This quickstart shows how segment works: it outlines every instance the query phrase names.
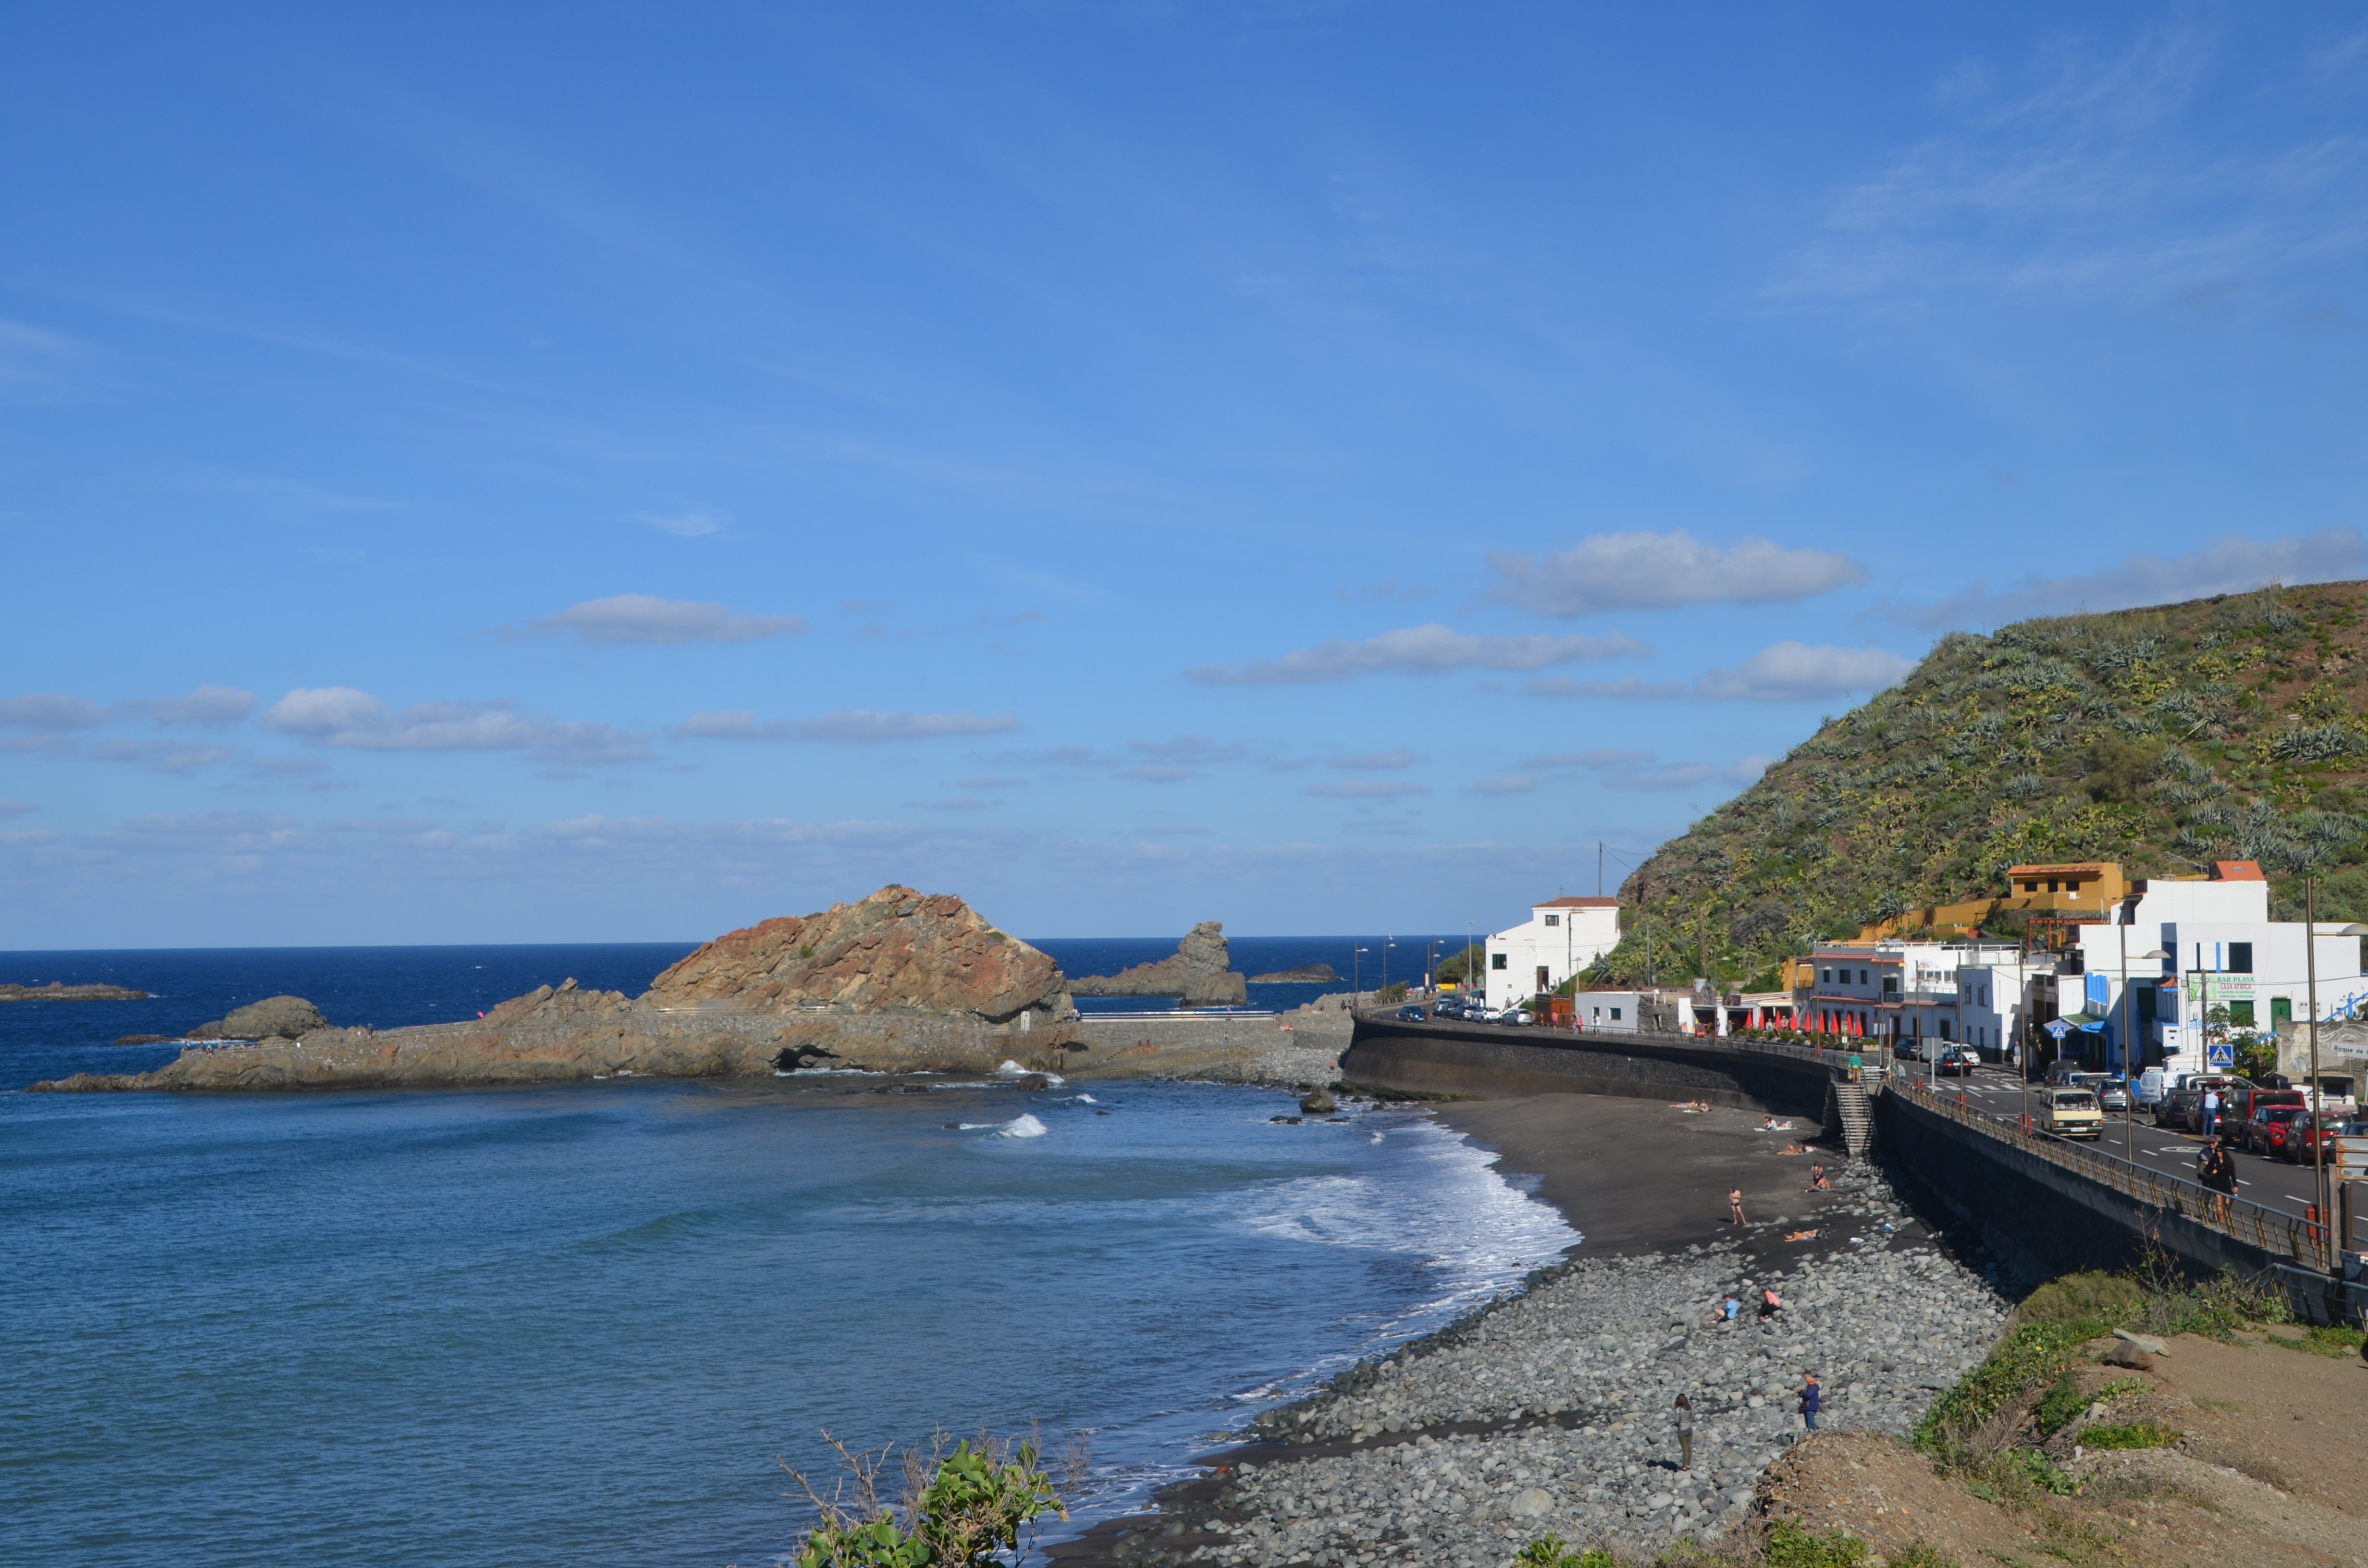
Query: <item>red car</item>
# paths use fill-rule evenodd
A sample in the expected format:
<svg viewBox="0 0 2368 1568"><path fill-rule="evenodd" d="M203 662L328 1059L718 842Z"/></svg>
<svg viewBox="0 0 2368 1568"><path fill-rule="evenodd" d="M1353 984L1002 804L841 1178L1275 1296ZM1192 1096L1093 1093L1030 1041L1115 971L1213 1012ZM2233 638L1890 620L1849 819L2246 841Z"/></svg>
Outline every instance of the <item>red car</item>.
<svg viewBox="0 0 2368 1568"><path fill-rule="evenodd" d="M2359 1141L2368 1134L2368 1121L2328 1111L2311 1120L2296 1120L2288 1137L2288 1156L2305 1164L2314 1163L2319 1156L2317 1151L2324 1145L2326 1160L2331 1165L2336 1157L2335 1144L2340 1137Z"/></svg>
<svg viewBox="0 0 2368 1568"><path fill-rule="evenodd" d="M2268 1157L2291 1157L2290 1142L2300 1135L2300 1120L2308 1114L2301 1105L2260 1105L2245 1124L2243 1137L2245 1147L2254 1153Z"/></svg>

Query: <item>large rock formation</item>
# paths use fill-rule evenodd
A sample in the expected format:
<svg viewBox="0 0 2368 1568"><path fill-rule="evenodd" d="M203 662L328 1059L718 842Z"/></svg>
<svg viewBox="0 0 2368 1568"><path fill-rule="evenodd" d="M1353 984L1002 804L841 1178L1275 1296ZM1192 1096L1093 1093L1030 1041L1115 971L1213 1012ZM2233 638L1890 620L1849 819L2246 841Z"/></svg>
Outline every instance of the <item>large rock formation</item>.
<svg viewBox="0 0 2368 1568"><path fill-rule="evenodd" d="M199 1026L189 1032L189 1039L256 1040L270 1039L297 1039L313 1030L328 1028L327 1019L313 1003L302 997L279 994L231 1012L225 1018Z"/></svg>
<svg viewBox="0 0 2368 1568"><path fill-rule="evenodd" d="M669 1008L724 1002L742 1011L784 1011L820 1006L862 1012L901 1011L963 1015L998 1025L1030 1011L1058 1018L1068 1010L1067 988L1052 958L994 927L957 896L923 894L893 883L855 904L841 903L820 915L772 918L711 941L658 976L642 1003Z"/></svg>
<svg viewBox="0 0 2368 1568"><path fill-rule="evenodd" d="M1231 971L1229 949L1219 921L1203 921L1183 938L1176 954L1157 961L1131 967L1111 977L1078 977L1069 983L1076 995L1129 996L1177 996L1186 1006L1235 1006L1247 1000L1244 977Z"/></svg>
<svg viewBox="0 0 2368 1568"><path fill-rule="evenodd" d="M352 1086L549 1082L614 1076L724 1076L824 1066L893 1071L991 1072L1006 1060L1048 1060L1064 1047L1070 994L1050 957L993 927L959 898L894 886L816 915L771 919L712 940L663 973L641 997L580 989L574 979L505 1001L476 1020L386 1030L331 1028L302 998L278 998L233 1014L203 1036L257 1044L193 1048L154 1074L78 1076L34 1087L79 1090Z"/></svg>

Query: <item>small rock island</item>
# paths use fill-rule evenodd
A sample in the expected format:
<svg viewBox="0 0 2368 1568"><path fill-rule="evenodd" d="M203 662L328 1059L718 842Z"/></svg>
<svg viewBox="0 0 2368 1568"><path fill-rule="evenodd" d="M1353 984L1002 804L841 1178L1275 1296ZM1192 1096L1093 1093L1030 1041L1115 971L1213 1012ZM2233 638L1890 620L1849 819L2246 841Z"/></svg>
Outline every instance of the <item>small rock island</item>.
<svg viewBox="0 0 2368 1568"><path fill-rule="evenodd" d="M152 994L144 991L108 984L68 985L53 981L46 985L30 986L16 983L0 983L0 1002L40 1001L110 1001L148 999Z"/></svg>
<svg viewBox="0 0 2368 1568"><path fill-rule="evenodd" d="M1203 921L1195 926L1180 943L1177 953L1158 961L1129 967L1114 976L1080 976L1070 981L1073 995L1177 997L1186 1006L1226 1006L1242 1004L1247 999L1244 977L1231 970L1229 948L1218 921Z"/></svg>

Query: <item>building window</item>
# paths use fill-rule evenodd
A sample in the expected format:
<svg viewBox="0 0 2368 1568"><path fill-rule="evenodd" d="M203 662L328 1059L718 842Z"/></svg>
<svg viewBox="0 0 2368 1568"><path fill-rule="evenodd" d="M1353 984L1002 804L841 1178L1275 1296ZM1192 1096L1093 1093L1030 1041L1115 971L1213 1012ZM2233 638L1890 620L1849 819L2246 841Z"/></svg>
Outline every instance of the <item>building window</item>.
<svg viewBox="0 0 2368 1568"><path fill-rule="evenodd" d="M1944 1041L1950 1040L1951 1035L1951 1026L1950 1021L1944 1018L1940 1021L1939 1026L1940 1039Z"/></svg>
<svg viewBox="0 0 2368 1568"><path fill-rule="evenodd" d="M1490 955L1491 960L1491 969L1495 971L1506 971L1508 967L1508 954L1502 952L1497 952Z"/></svg>
<svg viewBox="0 0 2368 1568"><path fill-rule="evenodd" d="M2232 942L2227 945L2227 971L2233 973L2249 974L2253 972L2253 944L2247 942Z"/></svg>
<svg viewBox="0 0 2368 1568"><path fill-rule="evenodd" d="M1622 1016L1622 1007L1615 1006L1611 1008L1611 1017L1613 1021L1620 1021Z"/></svg>
<svg viewBox="0 0 2368 1568"><path fill-rule="evenodd" d="M1820 971L1820 976L1822 981L1828 983L1832 983L1833 973L1831 968L1827 967ZM2368 951L2368 938L2363 938L2363 951ZM2368 963L2363 963L2363 969L2368 971Z"/></svg>
<svg viewBox="0 0 2368 1568"><path fill-rule="evenodd" d="M1560 915L1554 914L1549 914L1544 916L1544 925L1549 927L1559 926Z"/></svg>
<svg viewBox="0 0 2368 1568"><path fill-rule="evenodd" d="M1870 983L1870 972L1863 969L1859 971L1859 981L1861 984Z"/></svg>

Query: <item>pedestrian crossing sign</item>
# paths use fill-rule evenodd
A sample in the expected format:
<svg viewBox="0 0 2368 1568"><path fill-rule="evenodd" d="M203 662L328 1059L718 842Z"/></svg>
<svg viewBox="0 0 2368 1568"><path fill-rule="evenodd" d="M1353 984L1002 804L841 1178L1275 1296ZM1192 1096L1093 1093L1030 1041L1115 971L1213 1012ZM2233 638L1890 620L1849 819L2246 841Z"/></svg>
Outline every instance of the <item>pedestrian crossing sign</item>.
<svg viewBox="0 0 2368 1568"><path fill-rule="evenodd" d="M2214 1068L2228 1068L2234 1066L2234 1046L2228 1043L2208 1043L2207 1048L2207 1065Z"/></svg>

